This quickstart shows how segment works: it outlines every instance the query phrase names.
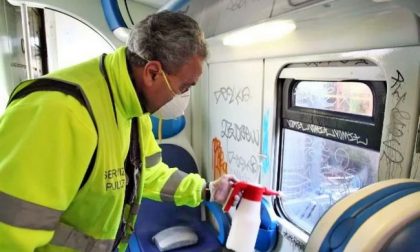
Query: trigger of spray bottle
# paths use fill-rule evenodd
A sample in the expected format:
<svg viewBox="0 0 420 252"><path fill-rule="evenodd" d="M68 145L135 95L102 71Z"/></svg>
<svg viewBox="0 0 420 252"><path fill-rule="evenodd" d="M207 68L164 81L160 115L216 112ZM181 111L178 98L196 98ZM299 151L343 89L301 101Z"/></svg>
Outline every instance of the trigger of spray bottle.
<svg viewBox="0 0 420 252"><path fill-rule="evenodd" d="M228 197L224 205L223 206L223 211L228 212L232 206L235 200L235 196L237 196L240 192L245 191L247 191L247 188L254 193L252 193L252 198L257 201L261 201L262 194L263 195L279 195L279 191L274 191L262 186L258 185L249 184L249 183L243 181L239 181L233 184Z"/></svg>
<svg viewBox="0 0 420 252"><path fill-rule="evenodd" d="M228 212L232 206L234 202L235 198L235 196L239 194L239 192L240 192L247 187L247 183L242 181L238 181L232 185L232 187L229 193L229 195L224 205L223 206L223 211Z"/></svg>

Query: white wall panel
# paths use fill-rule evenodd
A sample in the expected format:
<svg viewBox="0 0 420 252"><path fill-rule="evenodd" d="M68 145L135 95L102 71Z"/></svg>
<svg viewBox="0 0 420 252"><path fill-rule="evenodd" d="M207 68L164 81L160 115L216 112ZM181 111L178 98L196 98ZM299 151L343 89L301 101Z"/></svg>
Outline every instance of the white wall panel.
<svg viewBox="0 0 420 252"><path fill-rule="evenodd" d="M72 17L46 8L45 13L46 39L47 43L49 72L76 64L100 55L103 53L109 53L113 51L113 49L109 43L101 36L87 25Z"/></svg>
<svg viewBox="0 0 420 252"><path fill-rule="evenodd" d="M262 96L263 74L263 60L253 60L255 61L234 62L213 64L209 66L209 111L210 133L209 145L213 144L211 139L216 138L220 140L224 155L224 159L227 163L228 168L227 172L235 175L240 179L255 183L259 181L259 176L261 168L261 162L263 158L260 154L261 138L261 118Z"/></svg>

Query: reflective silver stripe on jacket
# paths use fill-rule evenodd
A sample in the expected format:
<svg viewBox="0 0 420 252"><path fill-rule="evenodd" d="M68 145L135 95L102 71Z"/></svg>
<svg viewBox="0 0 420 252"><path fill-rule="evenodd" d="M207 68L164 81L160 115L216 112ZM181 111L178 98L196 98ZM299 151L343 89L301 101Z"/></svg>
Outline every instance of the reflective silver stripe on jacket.
<svg viewBox="0 0 420 252"><path fill-rule="evenodd" d="M183 178L187 176L188 174L182 171L178 170L176 170L169 178L168 180L163 187L160 193L161 200L166 202L168 201L173 202L174 200L174 195Z"/></svg>
<svg viewBox="0 0 420 252"><path fill-rule="evenodd" d="M162 157L161 152L158 152L154 154L145 158L146 162L146 168L148 168L153 166L157 164L161 161Z"/></svg>
<svg viewBox="0 0 420 252"><path fill-rule="evenodd" d="M0 192L0 221L9 225L24 228L42 230L54 230L56 225L59 221L62 211L57 210L29 202L12 196L2 192Z"/></svg>
<svg viewBox="0 0 420 252"><path fill-rule="evenodd" d="M105 252L111 251L113 246L114 240L104 240L96 239L76 230L72 227L63 223L59 223L54 234L54 236L51 242L51 245L61 246L74 249L81 251L88 252L92 252L96 251L100 252L107 251Z"/></svg>

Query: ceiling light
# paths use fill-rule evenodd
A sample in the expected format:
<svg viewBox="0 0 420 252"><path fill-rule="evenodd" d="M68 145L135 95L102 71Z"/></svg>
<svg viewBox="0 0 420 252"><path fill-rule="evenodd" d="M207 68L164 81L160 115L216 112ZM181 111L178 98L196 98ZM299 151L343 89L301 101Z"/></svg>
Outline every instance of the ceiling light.
<svg viewBox="0 0 420 252"><path fill-rule="evenodd" d="M295 30L297 25L292 21L286 20L277 20L263 23L242 29L232 33L228 34L223 40L223 45L234 46L240 46L254 44L252 43L265 42L275 40Z"/></svg>

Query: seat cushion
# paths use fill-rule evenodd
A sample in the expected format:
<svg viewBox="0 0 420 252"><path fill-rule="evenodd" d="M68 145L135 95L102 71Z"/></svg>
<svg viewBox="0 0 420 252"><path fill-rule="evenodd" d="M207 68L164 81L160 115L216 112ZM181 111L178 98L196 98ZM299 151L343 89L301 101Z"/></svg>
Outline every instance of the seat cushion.
<svg viewBox="0 0 420 252"><path fill-rule="evenodd" d="M188 247L172 250L173 252L181 251L190 252L223 251L218 241L216 232L209 222L205 222L201 221L201 207L192 208L185 206L176 206L171 202L158 202L147 199L142 199L141 206L138 215L137 222L135 226L135 235L139 244L143 252L158 252L158 249L151 238L160 231L172 226L183 225L191 227L198 234L198 243ZM172 144L161 144L162 154L162 160L170 167L176 167L187 173L197 173L198 171L196 163L190 153L180 146Z"/></svg>
<svg viewBox="0 0 420 252"><path fill-rule="evenodd" d="M184 206L178 207L171 203L156 202L148 199L143 199L135 229L135 234L138 240L141 245L142 251L149 252L157 252L159 251L152 240L153 235L166 228L178 225L183 225L191 227L198 234L198 243L192 246L173 250L174 252L179 251L192 252L203 251L222 251L221 247L217 239L217 234L211 224L200 220L201 214L200 207L195 208L185 207Z"/></svg>

